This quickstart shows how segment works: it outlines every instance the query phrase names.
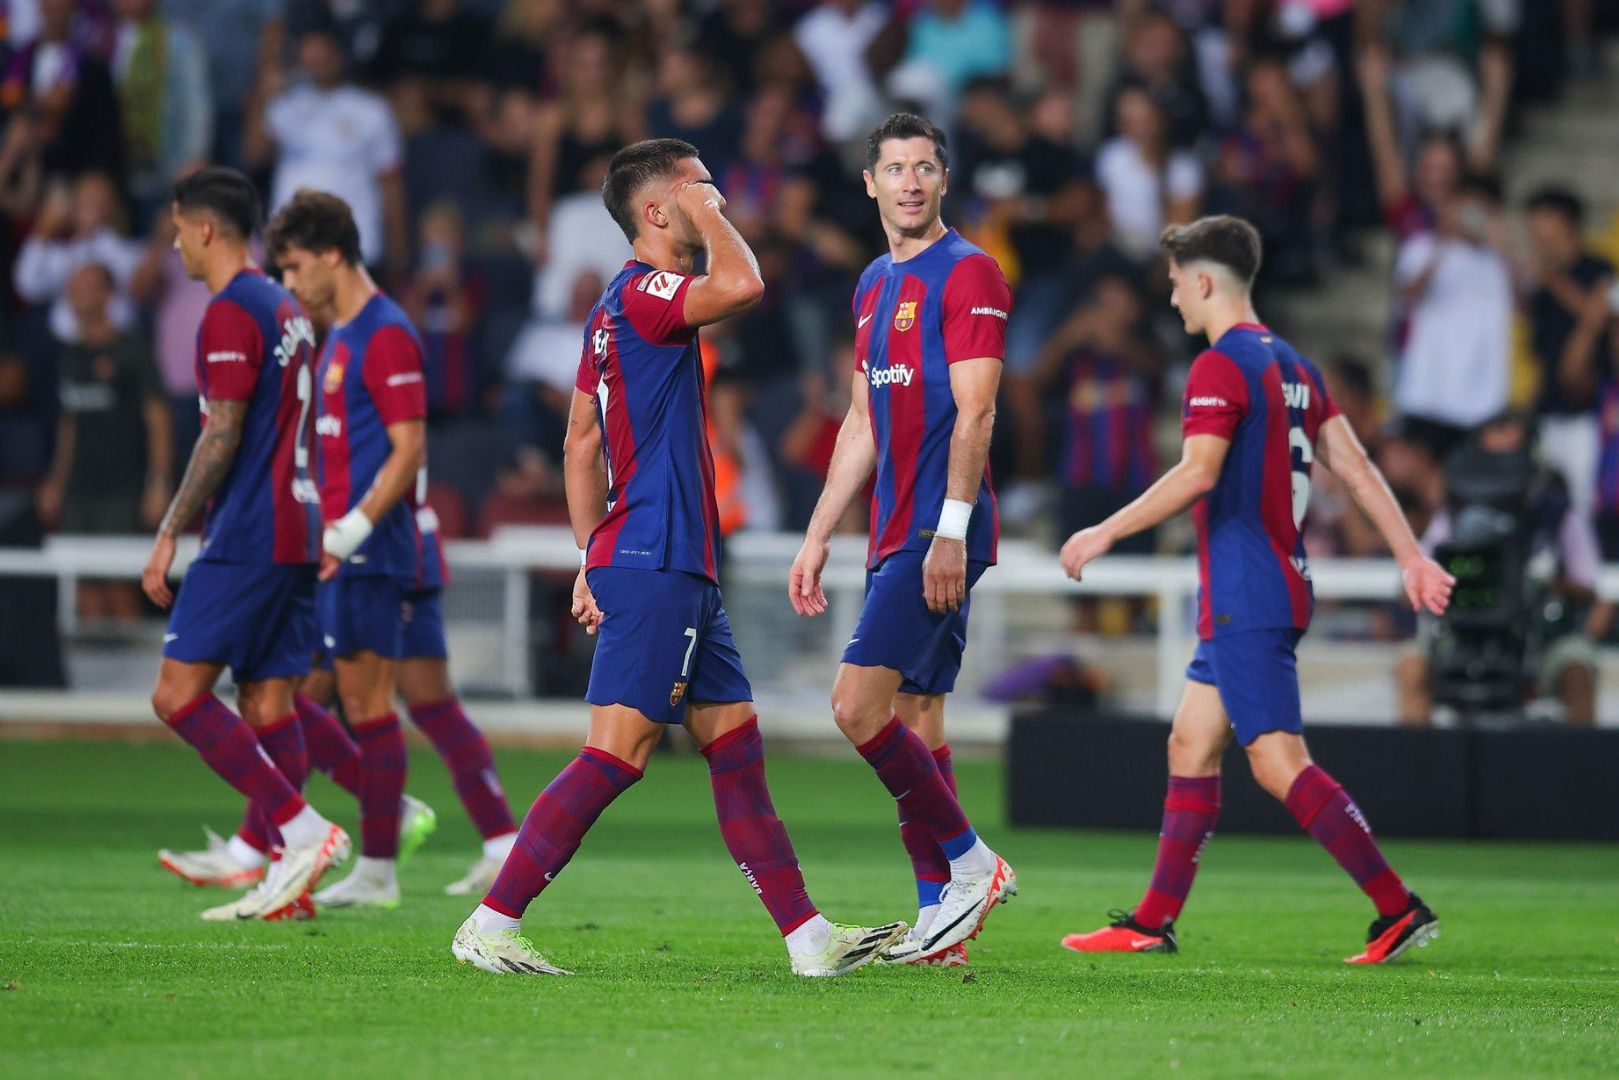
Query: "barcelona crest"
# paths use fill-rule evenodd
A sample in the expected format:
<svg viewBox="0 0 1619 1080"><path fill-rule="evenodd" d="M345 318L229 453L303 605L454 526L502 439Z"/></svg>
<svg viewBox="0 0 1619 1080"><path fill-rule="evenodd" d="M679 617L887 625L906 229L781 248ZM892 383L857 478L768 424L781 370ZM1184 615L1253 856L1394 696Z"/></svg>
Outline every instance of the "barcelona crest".
<svg viewBox="0 0 1619 1080"><path fill-rule="evenodd" d="M918 301L912 300L900 301L897 307L893 323L895 330L901 332L909 330L915 324Z"/></svg>
<svg viewBox="0 0 1619 1080"><path fill-rule="evenodd" d="M325 393L334 394L341 390L344 373L344 365L341 360L334 359L329 365L323 379L323 386Z"/></svg>
<svg viewBox="0 0 1619 1080"><path fill-rule="evenodd" d="M685 695L688 684L686 680L678 680L674 682L670 697L670 706L677 706Z"/></svg>

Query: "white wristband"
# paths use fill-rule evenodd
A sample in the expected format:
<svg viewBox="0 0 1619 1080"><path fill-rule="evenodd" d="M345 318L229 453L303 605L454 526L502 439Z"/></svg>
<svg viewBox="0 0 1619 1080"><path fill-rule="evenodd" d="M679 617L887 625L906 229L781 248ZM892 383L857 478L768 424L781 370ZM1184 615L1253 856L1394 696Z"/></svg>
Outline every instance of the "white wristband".
<svg viewBox="0 0 1619 1080"><path fill-rule="evenodd" d="M374 525L357 506L335 522L327 526L323 533L323 547L325 552L344 562L351 557L372 533Z"/></svg>
<svg viewBox="0 0 1619 1080"><path fill-rule="evenodd" d="M579 548L578 550L581 568L587 564L588 559L587 548Z"/></svg>
<svg viewBox="0 0 1619 1080"><path fill-rule="evenodd" d="M945 499L935 531L936 536L959 541L965 541L974 504L959 500Z"/></svg>

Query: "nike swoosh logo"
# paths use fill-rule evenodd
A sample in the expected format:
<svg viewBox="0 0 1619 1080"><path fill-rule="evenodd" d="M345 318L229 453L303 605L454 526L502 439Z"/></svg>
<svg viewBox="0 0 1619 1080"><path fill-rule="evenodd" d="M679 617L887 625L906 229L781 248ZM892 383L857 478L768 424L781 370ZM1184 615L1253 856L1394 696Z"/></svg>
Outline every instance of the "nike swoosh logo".
<svg viewBox="0 0 1619 1080"><path fill-rule="evenodd" d="M1129 947L1133 949L1138 949L1159 943L1157 939L1145 938L1129 941Z"/></svg>
<svg viewBox="0 0 1619 1080"><path fill-rule="evenodd" d="M857 643L861 640L858 636L851 638L849 642L850 645Z"/></svg>
<svg viewBox="0 0 1619 1080"><path fill-rule="evenodd" d="M177 640L179 634L169 633L164 635L163 640L166 643Z"/></svg>
<svg viewBox="0 0 1619 1080"><path fill-rule="evenodd" d="M551 882L554 878L554 873L548 872L544 875L544 879L548 882Z"/></svg>
<svg viewBox="0 0 1619 1080"><path fill-rule="evenodd" d="M862 317L860 317L857 323L857 330L864 327L873 317L874 316L869 314Z"/></svg>

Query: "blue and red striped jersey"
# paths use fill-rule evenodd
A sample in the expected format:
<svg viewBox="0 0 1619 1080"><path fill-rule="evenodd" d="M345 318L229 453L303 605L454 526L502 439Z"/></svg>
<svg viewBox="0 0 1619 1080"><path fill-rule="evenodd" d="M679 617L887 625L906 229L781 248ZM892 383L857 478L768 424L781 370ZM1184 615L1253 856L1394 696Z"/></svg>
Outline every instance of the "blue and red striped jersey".
<svg viewBox="0 0 1619 1080"><path fill-rule="evenodd" d="M392 299L378 291L350 322L332 328L323 344L318 371L321 393L317 423L321 507L327 521L336 521L363 500L393 448L386 428L397 423L426 419L426 403L421 342L403 310ZM389 510L345 566L345 572L417 580L421 558L413 498L406 497Z"/></svg>
<svg viewBox="0 0 1619 1080"><path fill-rule="evenodd" d="M1313 608L1313 594L1301 530L1308 504L1314 448L1320 425L1338 413L1317 368L1267 328L1253 324L1238 324L1194 360L1188 379L1182 409L1183 436L1213 434L1231 442L1216 484L1194 507L1200 581L1198 628L1199 637L1257 629L1307 628Z"/></svg>
<svg viewBox="0 0 1619 1080"><path fill-rule="evenodd" d="M946 496L949 447L957 414L949 373L950 364L973 358L1004 358L1004 338L1011 307L1011 292L995 260L952 230L918 255L897 264L888 253L873 261L862 274L853 299L856 321L856 361L867 382L877 458L867 565L873 567L898 550L927 550ZM987 462L966 539L970 561L994 563L998 540L998 514Z"/></svg>
<svg viewBox="0 0 1619 1080"><path fill-rule="evenodd" d="M712 454L707 437L706 400L697 329L684 323L684 304L691 277L631 259L615 277L589 315L575 384L580 392L594 397L604 439L608 479L608 511L589 539L587 567L613 566L690 572L717 581L720 538Z"/></svg>
<svg viewBox="0 0 1619 1080"><path fill-rule="evenodd" d="M1130 367L1128 363L1091 347L1083 347L1072 354L1069 371L1063 474L1066 486L1073 488L1098 488L1134 495L1146 490L1157 474L1157 457L1153 439L1153 425L1159 399L1156 379Z"/></svg>
<svg viewBox="0 0 1619 1080"><path fill-rule="evenodd" d="M310 424L313 413L313 327L292 295L255 268L239 272L209 303L197 335L195 371L205 427L209 401L247 401L241 440L230 469L210 500L204 524L199 558L222 562L308 564L319 560L321 519L310 463Z"/></svg>

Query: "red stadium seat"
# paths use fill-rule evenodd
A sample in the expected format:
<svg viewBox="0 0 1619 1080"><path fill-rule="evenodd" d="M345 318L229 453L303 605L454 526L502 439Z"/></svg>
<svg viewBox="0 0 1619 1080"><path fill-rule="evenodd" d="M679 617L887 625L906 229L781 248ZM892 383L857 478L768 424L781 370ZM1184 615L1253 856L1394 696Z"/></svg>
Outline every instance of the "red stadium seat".
<svg viewBox="0 0 1619 1080"><path fill-rule="evenodd" d="M466 501L458 490L451 485L440 482L429 482L426 499L438 518L441 536L446 539L459 539L468 536L469 517Z"/></svg>

